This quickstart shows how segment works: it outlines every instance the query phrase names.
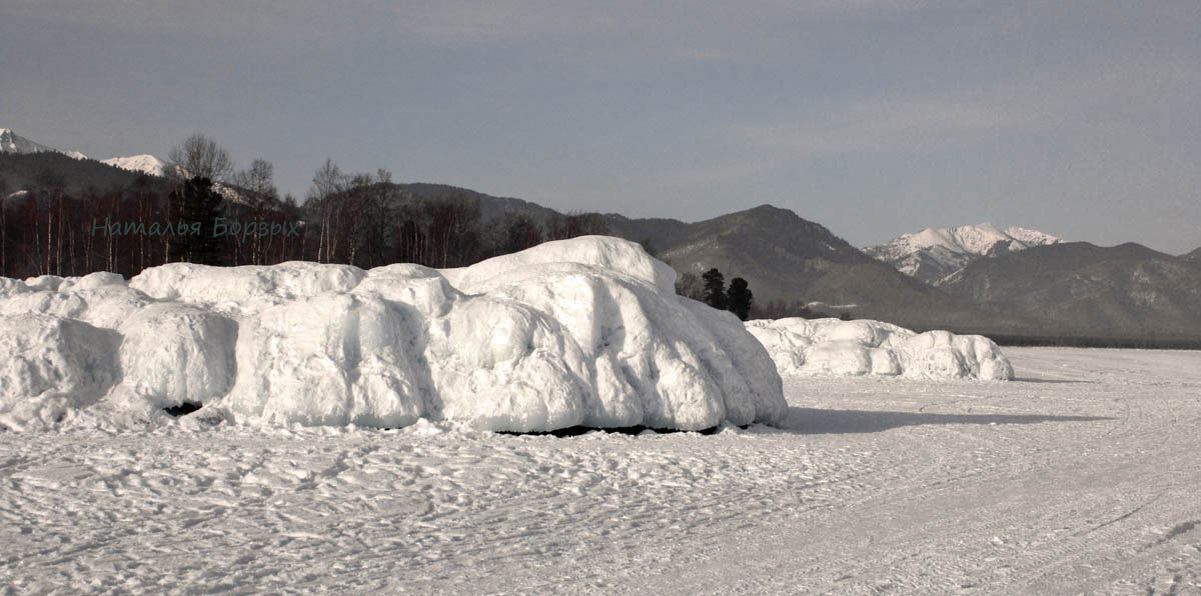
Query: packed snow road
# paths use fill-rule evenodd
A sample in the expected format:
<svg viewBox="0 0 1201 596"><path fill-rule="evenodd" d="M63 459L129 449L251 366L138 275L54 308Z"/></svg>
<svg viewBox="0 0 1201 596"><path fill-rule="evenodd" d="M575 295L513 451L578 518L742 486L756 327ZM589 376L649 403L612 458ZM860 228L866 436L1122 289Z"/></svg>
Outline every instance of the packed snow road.
<svg viewBox="0 0 1201 596"><path fill-rule="evenodd" d="M1009 348L1017 380L1008 383L936 382L891 378L785 379L790 412L780 427L727 428L712 436L689 433L626 435L595 432L573 437L496 435L425 423L394 431L201 425L193 420L151 430L111 433L88 429L0 434L0 581L3 593L246 593L357 592L458 593L1029 594L1185 594L1201 592L1201 352Z"/></svg>

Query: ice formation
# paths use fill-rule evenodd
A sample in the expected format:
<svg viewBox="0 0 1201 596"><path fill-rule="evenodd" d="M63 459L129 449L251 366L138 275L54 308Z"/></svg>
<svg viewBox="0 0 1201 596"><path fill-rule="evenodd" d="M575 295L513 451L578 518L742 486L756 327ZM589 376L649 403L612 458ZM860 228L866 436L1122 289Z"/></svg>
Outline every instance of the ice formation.
<svg viewBox="0 0 1201 596"><path fill-rule="evenodd" d="M945 331L929 331L920 334L891 324L872 320L858 320L785 318L777 320L759 320L746 322L746 327L767 349L781 374L805 376L848 376L875 375L933 379L949 378L954 379L1008 380L1013 378L1013 367L993 341L980 335L958 335Z"/></svg>
<svg viewBox="0 0 1201 596"><path fill-rule="evenodd" d="M674 295L674 272L630 241L594 236L550 243L460 269L442 271L404 263L366 271L350 266L293 262L274 266L222 268L180 263L148 269L127 283L119 276L102 272L79 278L38 277L22 281L0 278L0 425L10 429L45 428L76 412L114 411L126 419L147 419L169 407L192 404L226 418L281 424L401 427L423 418L460 422L481 430L546 431L574 426L703 429L726 422L739 425L778 420L786 411L779 377L768 353L732 315Z"/></svg>

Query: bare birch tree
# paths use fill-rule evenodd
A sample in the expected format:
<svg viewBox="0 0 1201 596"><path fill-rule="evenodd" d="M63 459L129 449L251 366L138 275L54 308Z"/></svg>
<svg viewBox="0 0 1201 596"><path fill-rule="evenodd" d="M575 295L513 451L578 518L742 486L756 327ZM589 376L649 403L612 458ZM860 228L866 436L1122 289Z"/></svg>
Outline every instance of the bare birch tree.
<svg viewBox="0 0 1201 596"><path fill-rule="evenodd" d="M234 171L234 164L228 152L211 139L200 133L194 133L182 143L169 150L167 175L178 182L188 178L199 177L207 178L215 182L228 182Z"/></svg>

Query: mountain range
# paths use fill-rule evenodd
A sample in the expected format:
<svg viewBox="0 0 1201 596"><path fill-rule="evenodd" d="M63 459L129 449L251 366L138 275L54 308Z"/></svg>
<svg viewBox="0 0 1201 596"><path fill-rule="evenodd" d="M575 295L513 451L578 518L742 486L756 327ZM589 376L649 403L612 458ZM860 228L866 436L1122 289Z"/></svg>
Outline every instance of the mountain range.
<svg viewBox="0 0 1201 596"><path fill-rule="evenodd" d="M19 135L9 128L0 128L0 154L18 154L59 153L78 160L90 159L86 154L72 150L61 150L41 144ZM125 157L116 157L98 160L102 163L130 171L140 172L155 176L163 176L166 164L153 155L142 154Z"/></svg>
<svg viewBox="0 0 1201 596"><path fill-rule="evenodd" d="M938 288L959 300L972 303L987 311L1024 316L1043 320L1057 335L1140 337L1150 334L1160 337L1201 337L1201 261L1161 253L1134 243L1128 243L1113 247L1099 247L1083 241L1035 247L998 258L977 260L942 281Z"/></svg>
<svg viewBox="0 0 1201 596"><path fill-rule="evenodd" d="M101 164L136 174L144 174L157 177L165 177L168 165L154 155L144 154L95 160L78 151L65 151L46 146L18 135L8 128L0 128L0 155L17 156L36 156L53 159L52 155L64 155L82 163ZM49 169L56 171L71 170L72 174L66 176L66 187L72 190L81 190L88 187L110 187L125 184L124 177L115 175L111 172L99 172L94 168L87 174L82 173L87 167L80 168L57 166ZM246 200L236 187L216 181L213 188L227 200L234 202L242 202ZM21 187L32 184L31 174L27 171L25 175L15 175L8 183ZM81 179L91 182L81 184ZM97 184L97 180L105 181Z"/></svg>
<svg viewBox="0 0 1201 596"><path fill-rule="evenodd" d="M1002 230L990 223L946 228L927 228L914 234L904 234L886 243L865 248L864 253L890 264L901 272L938 286L942 279L960 270L978 259L998 256L1034 247L1062 242L1059 238L1034 230L1017 227L1012 227Z"/></svg>
<svg viewBox="0 0 1201 596"><path fill-rule="evenodd" d="M981 324L1013 331L1033 325L1033 321L987 312L958 301L938 289L906 275L860 251L819 224L804 219L788 210L765 205L699 222L686 223L670 219L632 219L611 213L604 216L613 235L641 242L651 247L656 256L682 273L698 275L711 268L718 268L727 278L744 277L754 292L756 304L762 306L775 301L825 304L858 318L878 318L913 328L964 327Z"/></svg>
<svg viewBox="0 0 1201 596"><path fill-rule="evenodd" d="M698 222L659 218L637 219L615 214L595 215L613 235L640 242L683 275L698 275L711 268L720 269L728 280L740 276L748 282L760 307L775 303L824 305L829 313L884 320L919 330L937 328L991 335L1042 337L1179 338L1201 339L1201 248L1181 256L1167 255L1133 243L1107 248L1080 242L1066 242L1048 234L1019 227L1001 229L988 223L950 228L929 228L861 251L822 226L785 209L764 205ZM140 173L161 174L163 163L149 154L95 162L75 152L61 152L0 128L0 175L10 191L33 186L48 170L63 180L66 189L130 185ZM516 198L497 197L443 184L412 183L397 185L403 196L428 200L468 200L478 202L483 221L516 214L545 223L563 215L552 209Z"/></svg>
<svg viewBox="0 0 1201 596"><path fill-rule="evenodd" d="M66 151L53 148L37 143L19 135L10 129L6 128L0 128L0 153L28 154L31 153L54 152L61 153L75 159L88 159L88 157L81 152L68 150Z"/></svg>

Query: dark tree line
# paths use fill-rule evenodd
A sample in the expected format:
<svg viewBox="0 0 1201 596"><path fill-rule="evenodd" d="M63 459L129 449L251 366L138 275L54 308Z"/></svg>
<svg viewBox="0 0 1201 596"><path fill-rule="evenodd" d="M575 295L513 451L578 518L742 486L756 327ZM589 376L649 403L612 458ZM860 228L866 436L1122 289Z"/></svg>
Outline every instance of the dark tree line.
<svg viewBox="0 0 1201 596"><path fill-rule="evenodd" d="M415 263L438 268L466 266L484 259L527 249L547 241L608 232L603 220L598 214L573 214L556 216L540 221L522 213L510 213L485 221L479 199L453 193L443 198L421 198L391 182L391 174L383 169L373 174L343 175L335 164L328 162L316 172L313 185L302 209L306 217L306 244L315 243L309 255L316 261L326 263L346 263L365 268L400 262Z"/></svg>
<svg viewBox="0 0 1201 596"><path fill-rule="evenodd" d="M144 182L105 192L89 191L71 194L53 186L36 188L16 196L9 196L0 209L0 276L18 278L42 275L77 276L98 271L117 272L129 277L149 267L180 261L222 265L275 263L304 258L302 226L300 237L232 235L232 222L261 222L269 231L272 223L281 231L301 215L281 205L277 208L264 208L226 201L207 179L197 177L186 180L166 195Z"/></svg>
<svg viewBox="0 0 1201 596"><path fill-rule="evenodd" d="M303 205L289 196L281 199L272 181L271 163L256 159L249 170L234 173L227 155L204 137L192 138L173 153L167 179L139 176L129 183L105 191L69 188L61 172L48 167L25 192L14 196L12 185L0 177L0 276L18 278L42 275L76 276L98 271L116 272L129 277L149 267L182 261L225 266L274 264L291 260L350 264L366 268L400 262L415 263L440 268L465 266L486 258L527 249L546 241L607 232L603 219L597 214L558 215L539 219L518 212L484 220L479 200L460 195L421 199L392 182L388 171L345 176L331 160L318 170ZM190 169L219 177L187 176Z"/></svg>

